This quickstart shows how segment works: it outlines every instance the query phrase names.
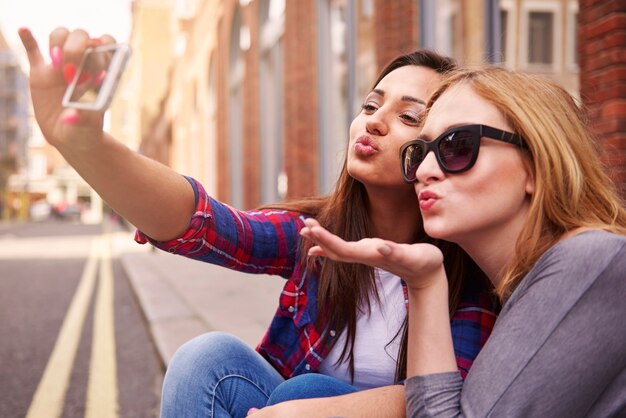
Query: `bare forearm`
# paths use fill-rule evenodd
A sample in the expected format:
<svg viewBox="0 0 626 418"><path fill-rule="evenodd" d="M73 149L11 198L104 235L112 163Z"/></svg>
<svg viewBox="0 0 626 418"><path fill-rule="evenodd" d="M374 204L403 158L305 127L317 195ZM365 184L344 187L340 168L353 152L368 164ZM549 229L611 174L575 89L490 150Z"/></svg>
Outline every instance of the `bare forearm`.
<svg viewBox="0 0 626 418"><path fill-rule="evenodd" d="M405 405L404 386L400 385L395 385L357 392L333 398L319 399L313 407L320 410L320 416L330 417L331 416L373 418L394 418L405 417L406 412Z"/></svg>
<svg viewBox="0 0 626 418"><path fill-rule="evenodd" d="M164 165L140 155L105 134L100 142L86 149L79 149L75 147L58 148L62 155L113 209L149 236L157 240L167 240L179 236L186 228L194 209L194 194L190 184L179 174Z"/></svg>
<svg viewBox="0 0 626 418"><path fill-rule="evenodd" d="M457 367L450 328L450 320L448 308L448 287L445 278L436 281L426 289L409 290L409 327L407 361L407 377L419 375L452 371L456 371Z"/></svg>

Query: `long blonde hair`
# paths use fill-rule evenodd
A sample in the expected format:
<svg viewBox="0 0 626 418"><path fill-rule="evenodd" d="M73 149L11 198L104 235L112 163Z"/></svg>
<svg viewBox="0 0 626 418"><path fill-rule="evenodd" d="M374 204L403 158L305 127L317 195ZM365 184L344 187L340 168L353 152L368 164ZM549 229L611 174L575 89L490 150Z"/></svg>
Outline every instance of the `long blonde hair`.
<svg viewBox="0 0 626 418"><path fill-rule="evenodd" d="M449 88L460 83L469 85L477 94L497 107L507 119L514 131L522 136L528 145L528 159L529 169L535 184L528 215L516 243L516 257L507 267L495 293L505 301L545 251L555 244L565 232L581 227L605 230L626 235L626 210L612 183L600 158L596 142L590 133L583 111L567 91L555 83L540 76L516 72L493 66L458 70L450 74L432 95L426 110Z"/></svg>

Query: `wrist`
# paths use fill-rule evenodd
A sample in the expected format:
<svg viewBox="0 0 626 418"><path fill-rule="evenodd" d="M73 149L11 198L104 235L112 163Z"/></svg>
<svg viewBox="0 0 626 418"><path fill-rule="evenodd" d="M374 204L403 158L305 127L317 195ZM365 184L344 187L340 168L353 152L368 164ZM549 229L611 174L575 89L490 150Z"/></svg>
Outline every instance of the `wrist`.
<svg viewBox="0 0 626 418"><path fill-rule="evenodd" d="M81 157L90 154L99 154L105 151L103 147L107 147L110 142L115 140L103 131L97 132L90 131L85 133L85 135L80 138L74 138L70 141L65 141L56 145L57 150L66 158L72 158L72 156Z"/></svg>
<svg viewBox="0 0 626 418"><path fill-rule="evenodd" d="M413 293L417 296L418 294L436 292L444 289L447 293L448 283L447 278L443 264L441 264L430 272L415 279L406 281L409 293Z"/></svg>

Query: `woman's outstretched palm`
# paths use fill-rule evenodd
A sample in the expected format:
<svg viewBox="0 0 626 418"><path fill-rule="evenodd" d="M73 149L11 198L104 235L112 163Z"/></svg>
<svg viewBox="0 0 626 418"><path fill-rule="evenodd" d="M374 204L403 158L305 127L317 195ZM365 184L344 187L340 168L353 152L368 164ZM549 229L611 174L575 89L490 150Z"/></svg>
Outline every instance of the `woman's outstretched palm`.
<svg viewBox="0 0 626 418"><path fill-rule="evenodd" d="M368 238L351 242L345 241L320 226L318 222L312 219L305 220L307 227L302 229L301 235L317 244L309 250L309 255L322 256L338 261L364 264L384 269L404 279L409 287L420 288L428 286L434 278L443 273L443 255L440 249L430 244L401 244L377 238Z"/></svg>

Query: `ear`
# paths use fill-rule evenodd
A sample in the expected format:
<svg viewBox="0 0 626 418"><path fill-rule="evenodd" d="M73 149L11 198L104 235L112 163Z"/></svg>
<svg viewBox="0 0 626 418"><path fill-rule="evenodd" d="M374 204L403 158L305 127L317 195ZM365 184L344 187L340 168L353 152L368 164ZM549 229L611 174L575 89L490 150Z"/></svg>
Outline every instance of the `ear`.
<svg viewBox="0 0 626 418"><path fill-rule="evenodd" d="M536 182L534 177L533 172L531 165L528 161L525 161L524 166L526 174L525 192L529 195L533 195L534 194L536 189L535 186Z"/></svg>
<svg viewBox="0 0 626 418"><path fill-rule="evenodd" d="M525 190L528 195L533 195L535 192L535 182L533 178L529 175L527 178L526 184L525 186Z"/></svg>

